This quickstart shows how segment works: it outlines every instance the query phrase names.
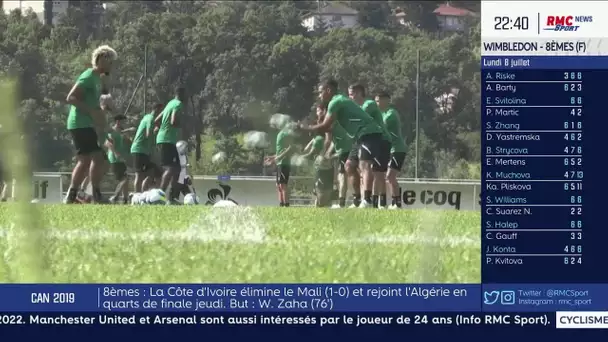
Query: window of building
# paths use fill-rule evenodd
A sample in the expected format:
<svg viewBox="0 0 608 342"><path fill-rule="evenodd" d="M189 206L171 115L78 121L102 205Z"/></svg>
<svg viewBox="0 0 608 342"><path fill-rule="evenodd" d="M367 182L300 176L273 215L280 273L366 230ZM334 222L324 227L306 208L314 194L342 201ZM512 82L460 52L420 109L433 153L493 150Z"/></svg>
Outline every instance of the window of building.
<svg viewBox="0 0 608 342"><path fill-rule="evenodd" d="M446 17L446 25L451 27L455 27L459 26L460 22L458 17L451 16L447 16L449 17Z"/></svg>

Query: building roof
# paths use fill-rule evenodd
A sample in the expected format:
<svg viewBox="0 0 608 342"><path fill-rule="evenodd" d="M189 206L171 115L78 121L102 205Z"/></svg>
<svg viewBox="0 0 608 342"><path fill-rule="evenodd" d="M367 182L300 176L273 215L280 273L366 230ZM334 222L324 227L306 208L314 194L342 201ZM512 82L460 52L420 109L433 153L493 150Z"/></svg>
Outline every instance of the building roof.
<svg viewBox="0 0 608 342"><path fill-rule="evenodd" d="M475 15L475 13L467 9L462 8L453 6L448 3L441 5L436 8L433 13L439 16L468 16ZM395 17L400 18L406 17L406 12L404 12L402 8L398 7L394 9L394 13Z"/></svg>
<svg viewBox="0 0 608 342"><path fill-rule="evenodd" d="M444 16L459 16L457 17L471 16L475 14L475 13L467 9L456 7L453 6L448 3L436 7L438 8L436 9L435 9L433 13L437 15Z"/></svg>
<svg viewBox="0 0 608 342"><path fill-rule="evenodd" d="M314 11L306 14L304 17L305 18L321 14L322 15L335 15L350 16L354 16L358 14L358 11L338 2L326 2L324 1L319 11Z"/></svg>

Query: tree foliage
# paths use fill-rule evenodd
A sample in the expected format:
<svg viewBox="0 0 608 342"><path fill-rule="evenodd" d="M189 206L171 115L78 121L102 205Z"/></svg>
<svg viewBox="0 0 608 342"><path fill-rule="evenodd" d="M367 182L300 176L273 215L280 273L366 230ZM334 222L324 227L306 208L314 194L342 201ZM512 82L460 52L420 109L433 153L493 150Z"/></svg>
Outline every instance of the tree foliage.
<svg viewBox="0 0 608 342"><path fill-rule="evenodd" d="M386 1L370 2L346 2L359 11L359 28L308 31L301 25L302 15L316 9L316 2L255 2L129 1L113 3L98 17L86 6L74 7L53 27L41 23L34 13L14 11L9 14L0 14L0 74L17 78L21 85L19 116L23 121L27 137L36 152L34 164L38 170L52 170L71 164L71 146L65 127L67 112L65 98L77 75L87 67L92 50L98 45L109 44L118 51L119 60L109 82L118 109L124 112L133 96L133 101L127 113L131 125L136 125L143 112L169 100L176 85L185 85L188 91L185 132L193 147L193 156L199 172L220 172L250 174L261 174L263 154L274 151L247 151L242 148L242 133L253 129L271 132L268 122L270 115L277 113L289 114L297 121L312 116L318 81L328 77L336 78L344 91L349 83L362 82L367 86L371 96L378 90L390 90L395 107L401 114L404 135L409 148L406 176L414 176L416 116L419 120L419 177L471 177L479 158L480 138L479 101L479 22L472 22L467 32L437 38L433 31L437 29L432 10L437 2ZM396 27L390 9L401 6L418 29L414 31ZM211 155L217 151L225 151L229 160L221 166L210 164ZM146 64L148 76L136 87Z"/></svg>

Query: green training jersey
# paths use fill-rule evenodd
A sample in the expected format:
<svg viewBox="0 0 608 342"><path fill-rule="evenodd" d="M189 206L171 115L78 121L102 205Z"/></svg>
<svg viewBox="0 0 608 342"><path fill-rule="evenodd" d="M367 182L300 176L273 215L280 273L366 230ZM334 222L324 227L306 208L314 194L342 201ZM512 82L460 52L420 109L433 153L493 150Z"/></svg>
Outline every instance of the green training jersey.
<svg viewBox="0 0 608 342"><path fill-rule="evenodd" d="M82 97L82 102L92 109L100 109L101 83L100 75L94 72L92 68L89 68L82 73L77 79L76 84L81 90L83 98ZM75 106L71 105L70 108L67 121L67 129L73 129L94 127L94 122L91 113L83 111Z"/></svg>
<svg viewBox="0 0 608 342"><path fill-rule="evenodd" d="M320 135L318 135L314 137L312 141L312 147L313 153L320 153L323 151L324 143L324 136Z"/></svg>
<svg viewBox="0 0 608 342"><path fill-rule="evenodd" d="M277 157L285 151L291 144L293 140L288 131L288 130L284 129L278 133L276 138L275 153ZM290 166L291 158L293 154L293 149L289 149L291 150L285 154L280 160L278 158L275 163L278 165Z"/></svg>
<svg viewBox="0 0 608 342"><path fill-rule="evenodd" d="M406 148L403 137L401 128L401 124L398 112L394 108L390 108L382 114L384 123L390 137L392 146L391 153L399 153L406 152Z"/></svg>
<svg viewBox="0 0 608 342"><path fill-rule="evenodd" d="M173 144L177 143L180 129L176 127L171 124L171 116L174 111L178 117L181 113L180 112L183 107L182 102L177 99L173 99L166 105L162 113L162 119L161 123L156 139L156 144L165 143L169 143Z"/></svg>
<svg viewBox="0 0 608 342"><path fill-rule="evenodd" d="M360 137L371 134L382 134L383 130L380 125L357 104L346 96L342 95L335 95L329 103L326 116L327 115L334 118L334 126L339 123L348 135L352 137L356 142Z"/></svg>
<svg viewBox="0 0 608 342"><path fill-rule="evenodd" d="M153 128L154 114L150 113L144 115L140 122L131 146L130 153L138 153L148 155L150 156L154 140L153 139Z"/></svg>
<svg viewBox="0 0 608 342"><path fill-rule="evenodd" d="M334 145L335 153L340 154L349 153L351 149L353 144L353 140L339 123L334 123L332 130L332 141Z"/></svg>
<svg viewBox="0 0 608 342"><path fill-rule="evenodd" d="M372 100L366 100L361 107L369 115L373 118L375 122L379 124L382 129L383 136L387 140L391 142L390 135L385 126L383 119L383 115L382 111L378 107L376 102Z"/></svg>
<svg viewBox="0 0 608 342"><path fill-rule="evenodd" d="M117 156L110 148L108 151L108 161L113 164L114 163L125 162L126 155L128 154L127 144L124 137L121 133L115 131L111 131L111 132L107 134L107 139L111 142L113 146L113 150L117 152Z"/></svg>
<svg viewBox="0 0 608 342"><path fill-rule="evenodd" d="M378 107L376 102L373 100L366 100L361 107L365 112L373 118L375 122L381 125L384 125L383 119L382 112Z"/></svg>

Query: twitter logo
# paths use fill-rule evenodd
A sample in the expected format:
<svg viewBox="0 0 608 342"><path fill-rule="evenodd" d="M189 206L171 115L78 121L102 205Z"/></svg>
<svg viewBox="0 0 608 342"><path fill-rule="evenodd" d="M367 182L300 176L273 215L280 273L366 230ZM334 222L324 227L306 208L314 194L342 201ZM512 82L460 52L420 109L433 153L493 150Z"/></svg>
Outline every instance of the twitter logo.
<svg viewBox="0 0 608 342"><path fill-rule="evenodd" d="M492 305L494 304L499 300L500 296L500 291L485 291L484 294L484 304L488 305Z"/></svg>

